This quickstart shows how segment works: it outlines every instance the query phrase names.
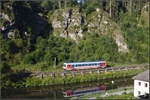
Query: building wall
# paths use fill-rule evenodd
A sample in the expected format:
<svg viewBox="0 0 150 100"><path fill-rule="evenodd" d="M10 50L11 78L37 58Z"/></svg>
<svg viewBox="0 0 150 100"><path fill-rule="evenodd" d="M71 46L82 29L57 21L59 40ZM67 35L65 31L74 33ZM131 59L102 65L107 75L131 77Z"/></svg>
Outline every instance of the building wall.
<svg viewBox="0 0 150 100"><path fill-rule="evenodd" d="M145 93L149 93L149 82L142 81L138 80L134 80L134 96L137 97L140 95L144 95ZM147 88L145 85L147 82Z"/></svg>

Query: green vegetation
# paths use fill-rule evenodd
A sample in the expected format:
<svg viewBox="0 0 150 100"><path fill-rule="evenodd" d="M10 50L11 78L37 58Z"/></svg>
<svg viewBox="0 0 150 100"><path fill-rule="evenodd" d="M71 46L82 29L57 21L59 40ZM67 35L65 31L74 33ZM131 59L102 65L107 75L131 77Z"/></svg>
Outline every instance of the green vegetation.
<svg viewBox="0 0 150 100"><path fill-rule="evenodd" d="M47 71L52 72L56 70L61 71L63 63L66 62L91 61L95 61L102 60L107 61L110 66L113 66L127 64L139 64L148 62L148 21L147 16L148 10L142 11L143 7L149 3L145 2L133 2L134 8L131 13L131 6L128 0L126 5L121 1L113 1L111 6L112 12L111 17L108 16L109 10L110 1L99 2L94 0L85 0L85 4L79 5L76 0L69 0L73 2L67 2L67 3L63 1L61 2L54 0L30 1L18 1L12 0L10 1L4 1L0 2L0 6L2 7L1 11L7 15L11 21L4 18L3 17L0 26L1 27L5 26L5 30L2 30L2 34L0 34L1 42L1 48L0 52L1 56L1 63L0 67L2 70L2 75L6 77L8 73L9 74L14 73L18 70L28 69L32 72L37 71ZM72 9L79 8L79 15L85 14L86 16L87 23L95 21L97 20L91 17L94 16L99 16L95 13L97 8L104 12L103 17L110 20L113 24L111 25L117 25L111 27L119 27L120 33L124 37L129 49L129 53L123 53L118 51L118 47L114 38L111 32L106 35L104 35L99 32L88 32L88 28L86 24L82 24L83 34L83 39L80 39L77 43L73 40L69 38L64 38L57 36L53 33L52 21L51 16L52 17L55 11L63 11L67 9ZM15 34L9 39L7 35L9 30L13 30ZM58 20L64 20L62 15L58 16ZM58 82L54 81L51 83L46 83L46 82L41 84L55 84ZM83 77L88 80L92 78L92 81L96 79L95 77L87 78ZM80 78L76 78L75 81L80 82ZM9 78L6 78L8 82L6 83L9 84L10 82ZM58 84L62 82L59 78ZM52 67L56 64L56 69ZM71 76L67 81L72 78ZM92 28L95 30L98 28Z"/></svg>
<svg viewBox="0 0 150 100"><path fill-rule="evenodd" d="M144 71L145 69L146 68L143 68L139 69L133 69L126 71L128 70L123 71L107 72L103 72L99 74L99 73L96 72L91 74L88 73L83 75L79 74L78 74L74 77L73 75L69 75L65 76L56 75L56 77L54 78L50 76L47 76L43 78L35 77L24 78L24 77L20 80L17 81L16 76L18 74L14 75L10 75L9 78L11 80L7 80L4 76L4 79L2 81L2 88L11 87L17 87L19 88L24 87L37 86L54 85L65 84L78 83L82 82L99 81L105 79L114 79L112 78L116 79L131 77L139 73ZM19 74L23 74L23 72L18 72ZM18 75L17 77L19 77Z"/></svg>

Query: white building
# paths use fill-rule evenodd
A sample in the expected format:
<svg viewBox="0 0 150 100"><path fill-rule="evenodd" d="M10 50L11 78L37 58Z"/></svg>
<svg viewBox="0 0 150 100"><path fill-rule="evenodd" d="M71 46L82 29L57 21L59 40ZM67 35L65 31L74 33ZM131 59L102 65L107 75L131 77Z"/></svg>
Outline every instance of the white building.
<svg viewBox="0 0 150 100"><path fill-rule="evenodd" d="M143 95L145 95L147 92L149 95L149 70L146 71L141 73L133 77L132 79L134 79L134 96L137 97Z"/></svg>

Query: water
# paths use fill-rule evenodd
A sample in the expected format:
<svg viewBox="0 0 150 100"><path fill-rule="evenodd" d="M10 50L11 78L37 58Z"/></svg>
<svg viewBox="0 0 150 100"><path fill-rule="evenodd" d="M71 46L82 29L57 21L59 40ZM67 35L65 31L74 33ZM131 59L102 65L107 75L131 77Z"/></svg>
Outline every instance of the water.
<svg viewBox="0 0 150 100"><path fill-rule="evenodd" d="M98 86L106 86L106 90L108 90L118 88L129 86L133 85L133 80L131 78L128 78L124 79L119 79L113 80L114 82L112 85L112 80L104 80L96 82L92 82L73 84L67 85L51 86L34 87L26 88L16 88L2 89L1 91L2 95L1 93L2 98L21 98L19 99L24 98L41 98L58 99L66 99L63 94L63 92L65 92L69 90L77 90L81 89L82 91L82 88L90 88Z"/></svg>

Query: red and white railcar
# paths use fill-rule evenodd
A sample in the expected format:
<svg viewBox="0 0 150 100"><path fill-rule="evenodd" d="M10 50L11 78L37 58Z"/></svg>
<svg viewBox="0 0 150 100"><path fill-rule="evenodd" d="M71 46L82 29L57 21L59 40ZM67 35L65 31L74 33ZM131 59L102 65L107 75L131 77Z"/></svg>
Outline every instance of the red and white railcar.
<svg viewBox="0 0 150 100"><path fill-rule="evenodd" d="M68 70L79 69L83 69L96 68L105 68L106 66L106 61L91 61L89 62L74 62L64 63L63 69Z"/></svg>

